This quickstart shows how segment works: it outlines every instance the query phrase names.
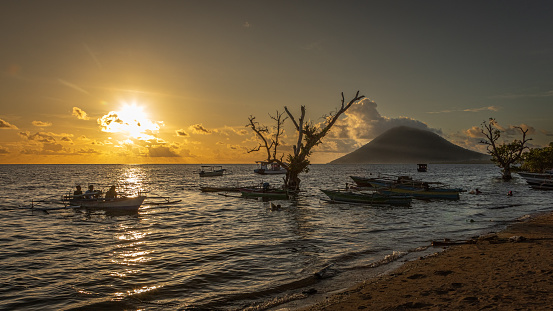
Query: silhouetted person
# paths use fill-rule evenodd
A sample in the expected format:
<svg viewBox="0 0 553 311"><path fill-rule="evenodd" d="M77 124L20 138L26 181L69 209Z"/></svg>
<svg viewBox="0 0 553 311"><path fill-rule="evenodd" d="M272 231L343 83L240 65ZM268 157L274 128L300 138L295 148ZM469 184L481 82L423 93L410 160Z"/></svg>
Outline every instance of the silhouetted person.
<svg viewBox="0 0 553 311"><path fill-rule="evenodd" d="M111 186L109 190L106 193L105 198L108 199L113 199L117 197L116 187L115 186Z"/></svg>

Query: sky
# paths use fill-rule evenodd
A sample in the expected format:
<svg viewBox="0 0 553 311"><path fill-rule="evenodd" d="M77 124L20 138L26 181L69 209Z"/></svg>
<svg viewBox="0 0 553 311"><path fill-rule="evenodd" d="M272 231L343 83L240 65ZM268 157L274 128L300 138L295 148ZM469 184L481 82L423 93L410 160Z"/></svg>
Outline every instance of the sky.
<svg viewBox="0 0 553 311"><path fill-rule="evenodd" d="M297 119L301 105L306 106L308 119L316 125L341 105L342 92L347 103L358 92L366 98L352 106L312 154L312 163L326 163L358 148L394 126L405 125L430 130L458 145L475 151L486 151L480 136L481 124L492 116L505 131L503 137L509 140L520 138L513 125L529 129L531 147L544 147L553 139L553 1L240 1L96 1L0 1L0 164L33 163L188 163L192 164L249 163L264 159L265 153L249 152L259 144L247 125L249 115L270 128L274 126L271 117L288 107ZM292 122L287 119L281 152L287 152L296 139Z"/></svg>

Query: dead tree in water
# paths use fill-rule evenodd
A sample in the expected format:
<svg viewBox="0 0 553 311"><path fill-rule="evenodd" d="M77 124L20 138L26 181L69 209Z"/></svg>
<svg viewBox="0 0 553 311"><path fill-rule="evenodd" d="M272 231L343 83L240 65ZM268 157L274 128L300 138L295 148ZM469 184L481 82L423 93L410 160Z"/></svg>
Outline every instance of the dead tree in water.
<svg viewBox="0 0 553 311"><path fill-rule="evenodd" d="M277 111L276 117L270 116L277 123L272 134L267 127L259 124L252 115L249 118L250 123L246 126L254 131L261 142L257 148L250 150L250 152L257 151L263 148L267 153L267 162L276 162L287 170L285 181L285 188L292 190L299 190L300 181L299 174L308 171L308 167L310 163L309 158L312 152L312 148L320 144L322 140L341 115L356 102L364 98L365 96L359 96L359 90L353 99L346 103L343 94L340 108L336 111L325 117L325 121L321 124L314 124L313 122L304 120L306 111L305 106L301 106L299 119L295 117L285 105L284 110L294 124L296 131L297 139L293 147L293 151L283 162L284 154L279 158L277 158L277 148L280 144L280 137L282 134L282 126L287 118Z"/></svg>
<svg viewBox="0 0 553 311"><path fill-rule="evenodd" d="M525 138L529 129L524 130L521 126L515 126L514 128L519 129L522 134L522 140L515 140L510 143L499 143L499 139L501 135L501 131L498 128L497 122L494 118L490 118L488 122L483 122L481 132L487 138L480 143L486 144L488 153L492 156L492 161L496 163L502 170L502 177L505 181L512 179L511 172L511 165L516 163L521 159L523 151L528 148L526 144L532 138Z"/></svg>

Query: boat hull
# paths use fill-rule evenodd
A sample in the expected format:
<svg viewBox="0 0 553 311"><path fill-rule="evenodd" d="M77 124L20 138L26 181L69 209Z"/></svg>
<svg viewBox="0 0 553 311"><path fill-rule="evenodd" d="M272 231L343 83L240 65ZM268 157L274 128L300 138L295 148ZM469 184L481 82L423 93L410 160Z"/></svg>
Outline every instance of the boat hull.
<svg viewBox="0 0 553 311"><path fill-rule="evenodd" d="M70 205L79 207L96 209L110 210L137 211L140 207L146 198L146 196L140 196L136 197L119 198L111 199L107 199L101 198L95 199L71 200L69 201Z"/></svg>
<svg viewBox="0 0 553 311"><path fill-rule="evenodd" d="M415 188L408 188L400 186L397 186L389 188L380 188L378 191L383 194L392 195L407 195L412 196L417 199L443 199L456 200L460 199L460 189L441 189L437 188L433 189Z"/></svg>
<svg viewBox="0 0 553 311"><path fill-rule="evenodd" d="M271 189L271 190L249 189L241 189L238 191L240 191L243 197L250 198L256 198L277 199L288 199L288 192L284 190L277 190Z"/></svg>
<svg viewBox="0 0 553 311"><path fill-rule="evenodd" d="M333 201L352 203L373 204L398 205L410 205L412 198L411 196L401 195L387 195L379 193L360 193L348 191L342 191L326 190L320 189L324 193Z"/></svg>
<svg viewBox="0 0 553 311"><path fill-rule="evenodd" d="M282 174L286 174L287 171L284 169L278 170L260 169L254 169L254 173L255 173L263 175L269 175Z"/></svg>
<svg viewBox="0 0 553 311"><path fill-rule="evenodd" d="M522 172L518 172L519 175L526 180L526 182L530 185L544 185L553 187L553 174L549 173L538 173Z"/></svg>

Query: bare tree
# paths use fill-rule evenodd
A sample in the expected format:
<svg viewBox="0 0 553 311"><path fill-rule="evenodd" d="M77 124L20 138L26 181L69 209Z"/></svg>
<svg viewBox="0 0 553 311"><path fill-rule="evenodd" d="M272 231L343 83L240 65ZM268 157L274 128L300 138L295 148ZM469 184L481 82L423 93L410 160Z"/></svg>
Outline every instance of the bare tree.
<svg viewBox="0 0 553 311"><path fill-rule="evenodd" d="M504 180L508 180L512 179L511 172L511 165L516 163L521 160L522 152L527 148L526 143L533 139L529 138L525 138L529 129L525 130L519 126L513 127L521 131L522 137L521 141L516 139L510 143L499 143L499 139L501 136L501 131L498 129L496 120L494 118L490 118L488 122L483 122L481 131L487 139L480 142L486 144L488 153L492 156L492 161L496 163L502 170L502 177Z"/></svg>
<svg viewBox="0 0 553 311"><path fill-rule="evenodd" d="M271 135L267 127L259 124L252 115L249 118L250 123L246 126L251 127L261 141L258 147L250 151L258 151L262 148L266 150L268 158L268 162L275 162L279 164L287 170L285 181L285 188L292 190L299 190L300 181L299 174L308 171L308 167L310 163L309 158L312 152L312 148L320 144L322 140L341 115L356 102L364 98L365 96L359 96L359 90L353 99L346 103L343 94L340 108L326 117L322 124L316 124L310 121L305 121L306 107L301 105L299 118L295 117L285 105L284 110L294 124L296 131L297 139L293 147L293 152L287 156L286 161L283 161L283 156L277 159L277 148L279 144L280 130L286 118L282 118L283 113L277 113L277 117L272 117L277 124L275 127L275 132Z"/></svg>

